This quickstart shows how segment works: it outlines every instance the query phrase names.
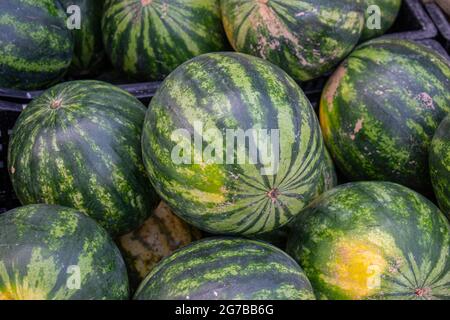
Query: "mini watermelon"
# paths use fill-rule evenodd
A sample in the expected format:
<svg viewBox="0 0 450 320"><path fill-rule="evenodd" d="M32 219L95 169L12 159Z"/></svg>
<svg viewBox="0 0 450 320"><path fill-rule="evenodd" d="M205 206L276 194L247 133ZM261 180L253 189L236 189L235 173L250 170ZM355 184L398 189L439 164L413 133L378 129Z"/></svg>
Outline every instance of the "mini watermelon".
<svg viewBox="0 0 450 320"><path fill-rule="evenodd" d="M320 109L320 120L325 141L338 167L349 180L379 180L396 182L425 193L429 192L431 188L428 166L428 149L435 131L442 120L450 110L450 63L440 55L425 47L410 41L398 39L384 39L380 38L361 45L337 70L328 82L322 95Z"/></svg>
<svg viewBox="0 0 450 320"><path fill-rule="evenodd" d="M297 81L304 81L319 77L332 70L354 47L358 42L362 31L364 19L362 0L342 0L338 1L322 0L272 0L256 1L226 0L220 2L224 27L230 43L236 51L254 55L268 60L284 69L288 73Z"/></svg>
<svg viewBox="0 0 450 320"><path fill-rule="evenodd" d="M118 243L126 262L131 283L136 287L155 266L163 258L170 255L175 250L201 238L201 232L189 225L172 213L169 207L162 201L153 214L145 221L143 225L134 231L123 236L119 239Z"/></svg>
<svg viewBox="0 0 450 320"><path fill-rule="evenodd" d="M50 0L0 0L0 87L14 89L35 89L48 86L60 79L68 68L72 59L73 49L73 41L70 32L66 26L66 14L58 1Z"/></svg>
<svg viewBox="0 0 450 320"><path fill-rule="evenodd" d="M288 252L301 264L312 284L318 298L323 299L450 299L450 260L449 256L450 244L450 227L448 221L435 205L419 194L401 185L385 182L358 182L340 186L327 192L300 214L296 220L288 242Z"/></svg>
<svg viewBox="0 0 450 320"><path fill-rule="evenodd" d="M316 196L323 169L324 149L319 125L313 109L298 85L279 68L261 59L243 54L230 52L206 54L193 59L179 67L166 79L153 99L147 112L143 136L143 147L144 161L152 183L163 200L182 218L194 226L211 233L253 235L271 231L285 224Z"/></svg>
<svg viewBox="0 0 450 320"><path fill-rule="evenodd" d="M80 29L73 29L75 46L74 51L74 55L71 67L71 73L78 75L83 75L93 73L98 70L103 61L104 55L101 27L101 22L104 0L60 0L66 9L69 9L73 6L78 6L80 12L68 10L73 15L80 14Z"/></svg>
<svg viewBox="0 0 450 320"><path fill-rule="evenodd" d="M310 283L297 263L290 257L282 251L268 244L262 242L232 238L211 238L194 243L181 249L162 261L146 278L140 286L135 296L135 300L235 300L239 299L258 300L276 299L305 300L315 299Z"/></svg>
<svg viewBox="0 0 450 320"><path fill-rule="evenodd" d="M46 203L72 207L88 214L115 236L129 232L142 224L158 203L158 199L151 187L146 175L141 153L141 135L146 109L138 100L126 92L112 85L96 81L75 81L61 84L48 90L29 104L19 117L14 128L9 147L8 163L11 179L18 198L23 204Z"/></svg>
<svg viewBox="0 0 450 320"><path fill-rule="evenodd" d="M383 35L394 23L396 19L400 9L403 0L364 0L365 8L365 24L362 35L361 39L362 41L377 37Z"/></svg>
<svg viewBox="0 0 450 320"><path fill-rule="evenodd" d="M448 115L440 125L432 141L429 160L431 177L436 197L443 212L450 218L450 117Z"/></svg>
<svg viewBox="0 0 450 320"><path fill-rule="evenodd" d="M102 25L105 46L110 59L116 68L136 78L143 80L161 80L182 63L200 54L217 51L223 51L226 47L226 39L221 22L218 0L106 0L104 10Z"/></svg>
<svg viewBox="0 0 450 320"><path fill-rule="evenodd" d="M126 268L119 251L104 229L98 226L92 219L72 209L41 204L21 207L0 215L0 300L81 300L104 299L128 299L128 282Z"/></svg>

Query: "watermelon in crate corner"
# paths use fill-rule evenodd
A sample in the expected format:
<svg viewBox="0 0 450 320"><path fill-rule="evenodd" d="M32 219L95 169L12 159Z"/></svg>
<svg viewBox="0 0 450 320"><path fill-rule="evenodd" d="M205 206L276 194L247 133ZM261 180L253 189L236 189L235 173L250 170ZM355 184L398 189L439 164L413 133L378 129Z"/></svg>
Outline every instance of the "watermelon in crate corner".
<svg viewBox="0 0 450 320"><path fill-rule="evenodd" d="M221 22L219 4L218 0L174 0L170 1L156 0L105 0L104 13L102 21L102 27L105 49L111 61L116 68L131 76L141 80L161 80L182 63L200 54L225 50L228 46Z"/></svg>
<svg viewBox="0 0 450 320"><path fill-rule="evenodd" d="M365 23L362 35L360 40L363 41L383 35L394 23L400 10L402 0L363 0L364 4L365 12Z"/></svg>
<svg viewBox="0 0 450 320"><path fill-rule="evenodd" d="M208 53L193 59L179 67L166 79L153 99L147 112L142 142L144 161L152 183L161 197L179 216L200 229L213 233L243 235L248 236L271 231L285 224L316 196L323 172L324 152L323 142L318 121L313 109L298 85L281 69L259 58L239 53Z"/></svg>
<svg viewBox="0 0 450 320"><path fill-rule="evenodd" d="M364 20L362 0L342 0L338 1L322 0L281 0L259 1L221 0L222 19L226 33L231 44L236 51L254 55L267 60L281 67L297 81L305 81L317 78L332 70L357 44L361 36Z"/></svg>
<svg viewBox="0 0 450 320"><path fill-rule="evenodd" d="M283 251L263 242L233 238L209 238L195 243L181 249L162 261L145 279L141 284L133 299L140 300L234 300L268 300L272 299L293 300L311 300L315 299L310 283L297 263Z"/></svg>
<svg viewBox="0 0 450 320"><path fill-rule="evenodd" d="M73 52L73 41L70 31L66 26L66 14L59 2L52 0L1 0L0 5L0 88L19 89L36 89L48 86L62 78L71 63Z"/></svg>
<svg viewBox="0 0 450 320"><path fill-rule="evenodd" d="M299 262L314 287L318 299L408 299L450 299L449 279L450 275L450 227L446 218L433 203L414 191L397 184L385 182L358 182L342 185L325 193L300 214L293 225L288 244L287 252Z"/></svg>
<svg viewBox="0 0 450 320"><path fill-rule="evenodd" d="M20 115L15 125L9 146L8 167L15 192L22 204L44 203L61 205L75 208L89 215L97 221L113 235L117 236L133 230L145 221L159 201L146 175L141 152L141 136L146 110L144 105L128 93L112 85L103 82L86 80L63 83L49 89L30 103Z"/></svg>
<svg viewBox="0 0 450 320"><path fill-rule="evenodd" d="M57 206L43 205L31 205L12 210L0 215L0 300L60 300L129 299L128 279L125 266L119 251L104 229L100 227L91 219L85 215L72 209Z"/></svg>
<svg viewBox="0 0 450 320"><path fill-rule="evenodd" d="M450 111L450 62L434 51L412 41L390 38L379 38L360 45L341 65L329 80L322 95L320 109L320 120L323 134L327 147L340 170L350 180L377 180L397 182L429 195L431 188L428 166L428 149L435 131L442 120Z"/></svg>

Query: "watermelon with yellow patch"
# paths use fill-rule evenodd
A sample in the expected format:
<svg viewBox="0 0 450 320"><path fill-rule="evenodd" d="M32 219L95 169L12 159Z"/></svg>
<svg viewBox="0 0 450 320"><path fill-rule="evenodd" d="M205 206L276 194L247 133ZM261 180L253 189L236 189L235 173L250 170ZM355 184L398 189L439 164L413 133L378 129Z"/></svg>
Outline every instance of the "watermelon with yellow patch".
<svg viewBox="0 0 450 320"><path fill-rule="evenodd" d="M323 299L450 299L450 226L446 218L433 203L414 191L397 184L386 182L358 182L339 186L325 193L300 214L295 222L288 243L288 252L301 264L312 284L318 298Z"/></svg>
<svg viewBox="0 0 450 320"><path fill-rule="evenodd" d="M89 217L73 209L58 206L44 205L31 205L15 209L0 215L0 300L81 300L104 299L128 299L129 292L127 275L125 265L118 249L105 230L99 226Z"/></svg>
<svg viewBox="0 0 450 320"><path fill-rule="evenodd" d="M157 264L160 260L169 255L175 250L201 238L201 232L188 224L173 214L170 208L162 201L158 207L150 217L145 221L143 225L134 231L120 237L118 243L126 262L130 279L132 286L136 287Z"/></svg>

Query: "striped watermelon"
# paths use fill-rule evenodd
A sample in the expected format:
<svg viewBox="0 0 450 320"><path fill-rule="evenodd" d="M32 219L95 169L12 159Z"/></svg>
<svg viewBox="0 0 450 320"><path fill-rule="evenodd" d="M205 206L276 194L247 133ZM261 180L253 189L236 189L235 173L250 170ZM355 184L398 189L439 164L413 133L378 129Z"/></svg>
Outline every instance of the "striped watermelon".
<svg viewBox="0 0 450 320"><path fill-rule="evenodd" d="M310 300L315 299L312 289L308 280L301 269L293 259L280 250L268 244L262 242L232 238L209 238L195 243L179 250L161 262L146 278L140 286L135 296L136 300L189 300L228 300L247 299L251 300L282 299Z"/></svg>
<svg viewBox="0 0 450 320"><path fill-rule="evenodd" d="M226 46L226 40L221 22L218 0L106 0L102 25L105 46L111 60L117 69L142 80L161 80L182 63L198 55L205 53L224 50Z"/></svg>
<svg viewBox="0 0 450 320"><path fill-rule="evenodd" d="M0 5L0 87L19 89L34 89L47 86L55 82L62 77L69 66L72 58L73 42L70 32L66 26L66 14L58 1L50 0L1 0Z"/></svg>
<svg viewBox="0 0 450 320"><path fill-rule="evenodd" d="M101 27L101 20L103 9L104 0L60 0L66 9L68 9L72 6L78 6L81 14L81 29L73 29L75 46L74 51L74 55L71 67L73 73L81 75L92 73L96 71L103 62L104 54Z"/></svg>
<svg viewBox="0 0 450 320"><path fill-rule="evenodd" d="M0 216L0 300L60 300L73 299L77 300L104 299L128 299L128 282L125 265L119 251L108 234L91 219L84 215L72 209L57 206L43 205L31 205L12 210Z"/></svg>
<svg viewBox="0 0 450 320"><path fill-rule="evenodd" d="M14 128L9 147L8 163L12 182L17 195L23 204L44 203L61 205L75 208L90 215L114 235L124 234L140 225L152 211L158 200L147 179L142 159L140 142L145 113L145 107L134 97L122 90L106 83L95 81L76 81L60 84L48 90L29 104L19 117Z"/></svg>
<svg viewBox="0 0 450 320"><path fill-rule="evenodd" d="M328 82L321 97L320 117L323 134L328 148L341 171L351 180L381 180L397 182L423 192L431 190L428 168L428 149L435 131L441 121L450 110L450 63L438 54L423 46L406 40L380 38L361 45L337 70Z"/></svg>
<svg viewBox="0 0 450 320"><path fill-rule="evenodd" d="M364 0L365 9L365 20L366 20L361 38L362 41L377 37L383 35L394 23L400 10L402 0ZM379 16L379 25L376 23ZM373 7L377 5L378 9Z"/></svg>
<svg viewBox="0 0 450 320"><path fill-rule="evenodd" d="M318 298L323 299L450 299L450 260L449 256L450 244L450 226L444 215L427 199L415 192L400 185L386 182L359 182L340 186L326 193L300 214L296 220L288 244L288 251L301 265L310 279Z"/></svg>
<svg viewBox="0 0 450 320"><path fill-rule="evenodd" d="M131 283L135 288L155 266L163 258L169 255L175 250L201 238L201 232L187 224L172 213L170 209L165 203L161 202L153 214L147 219L143 225L134 231L120 237L118 243L126 262Z"/></svg>
<svg viewBox="0 0 450 320"><path fill-rule="evenodd" d="M146 116L143 137L143 147L144 161L152 183L164 201L182 218L201 229L213 233L251 235L271 231L285 224L305 206L316 194L321 177L324 151L319 125L313 109L297 84L276 66L255 57L237 53L211 53L193 59L174 71L164 82L151 103ZM256 134L261 142L258 146L259 155L268 154L265 158L248 158L249 150L256 150ZM234 135L240 128L242 135L237 143ZM250 139L243 143L244 132L249 133ZM247 155L244 162L242 155Z"/></svg>
<svg viewBox="0 0 450 320"><path fill-rule="evenodd" d="M268 60L281 67L297 81L304 81L319 77L329 71L345 57L356 45L361 35L364 19L362 0L342 0L338 2L327 0L269 0L259 1L237 0L221 1L222 19L228 39L236 51L251 54Z"/></svg>
<svg viewBox="0 0 450 320"><path fill-rule="evenodd" d="M436 197L443 212L450 218L450 117L448 115L440 125L432 141L430 149L429 164L430 162L430 173Z"/></svg>

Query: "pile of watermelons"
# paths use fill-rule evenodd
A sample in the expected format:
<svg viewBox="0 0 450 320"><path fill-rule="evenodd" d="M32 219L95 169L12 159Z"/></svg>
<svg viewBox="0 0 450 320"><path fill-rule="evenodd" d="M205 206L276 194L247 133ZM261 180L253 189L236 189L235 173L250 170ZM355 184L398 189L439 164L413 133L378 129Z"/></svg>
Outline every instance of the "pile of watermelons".
<svg viewBox="0 0 450 320"><path fill-rule="evenodd" d="M0 299L252 299L450 299L450 117L450 62L440 55L412 41L380 37L395 21L401 0L104 0L1 0L0 5L0 87L15 89L48 89L25 108L16 123L9 143L8 168L14 189L23 206L0 215ZM52 86L68 74L92 75L107 62L134 80L165 80L148 107L134 97L109 83L92 80L69 81ZM333 72L322 94L319 118L297 83L323 76ZM374 29L365 13L374 4L381 11L381 23ZM81 29L69 29L81 16Z"/></svg>

